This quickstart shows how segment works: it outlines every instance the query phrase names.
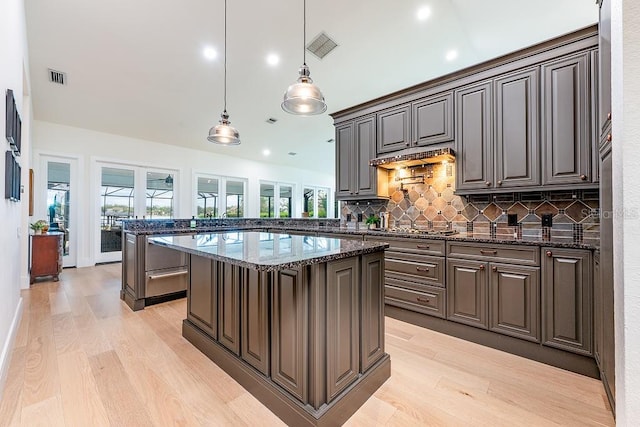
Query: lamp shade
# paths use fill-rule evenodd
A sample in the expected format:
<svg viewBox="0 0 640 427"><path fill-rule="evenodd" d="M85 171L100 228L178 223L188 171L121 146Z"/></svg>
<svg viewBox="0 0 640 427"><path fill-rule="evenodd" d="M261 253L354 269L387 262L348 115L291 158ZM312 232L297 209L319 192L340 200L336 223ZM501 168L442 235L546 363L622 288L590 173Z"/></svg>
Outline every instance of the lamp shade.
<svg viewBox="0 0 640 427"><path fill-rule="evenodd" d="M213 127L209 130L209 134L207 138L208 141L223 145L239 145L240 143L239 134L237 130L230 125L229 117L226 110L221 114L221 119L218 125Z"/></svg>
<svg viewBox="0 0 640 427"><path fill-rule="evenodd" d="M284 95L284 99L281 105L283 110L292 114L306 116L321 114L325 112L327 108L324 98L319 88L315 85L310 77L309 67L304 63L299 70L300 75L296 83L290 85Z"/></svg>

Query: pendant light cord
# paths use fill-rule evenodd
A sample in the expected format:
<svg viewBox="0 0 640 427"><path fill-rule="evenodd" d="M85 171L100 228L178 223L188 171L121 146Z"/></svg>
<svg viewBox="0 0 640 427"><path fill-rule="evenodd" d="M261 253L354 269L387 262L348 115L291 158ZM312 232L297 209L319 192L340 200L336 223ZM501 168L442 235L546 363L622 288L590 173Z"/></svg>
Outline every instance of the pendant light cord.
<svg viewBox="0 0 640 427"><path fill-rule="evenodd" d="M306 65L306 0L303 0L303 64Z"/></svg>
<svg viewBox="0 0 640 427"><path fill-rule="evenodd" d="M224 3L224 111L226 114L227 96L227 0L225 0Z"/></svg>

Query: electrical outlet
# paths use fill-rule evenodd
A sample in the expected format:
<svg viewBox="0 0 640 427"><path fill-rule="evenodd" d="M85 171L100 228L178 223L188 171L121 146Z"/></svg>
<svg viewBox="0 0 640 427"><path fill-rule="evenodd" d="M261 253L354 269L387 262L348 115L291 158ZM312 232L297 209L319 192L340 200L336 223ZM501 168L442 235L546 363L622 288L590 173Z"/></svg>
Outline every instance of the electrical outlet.
<svg viewBox="0 0 640 427"><path fill-rule="evenodd" d="M508 226L516 226L518 225L517 218L517 214L507 214L508 222Z"/></svg>
<svg viewBox="0 0 640 427"><path fill-rule="evenodd" d="M542 214L542 226L545 227L552 227L552 221L553 215L551 214Z"/></svg>
<svg viewBox="0 0 640 427"><path fill-rule="evenodd" d="M363 215L362 213L358 213L357 216L357 222L362 222L363 220Z"/></svg>

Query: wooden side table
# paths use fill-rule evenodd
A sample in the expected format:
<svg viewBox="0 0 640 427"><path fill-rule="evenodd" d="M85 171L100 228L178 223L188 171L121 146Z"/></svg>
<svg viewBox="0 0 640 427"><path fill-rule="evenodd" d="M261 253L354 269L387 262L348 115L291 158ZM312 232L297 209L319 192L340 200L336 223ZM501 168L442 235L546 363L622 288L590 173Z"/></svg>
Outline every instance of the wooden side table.
<svg viewBox="0 0 640 427"><path fill-rule="evenodd" d="M37 234L30 235L30 284L33 284L37 277L52 276L54 281L58 281L60 272L62 271L63 257L63 238L64 234L59 232L49 232L51 233Z"/></svg>

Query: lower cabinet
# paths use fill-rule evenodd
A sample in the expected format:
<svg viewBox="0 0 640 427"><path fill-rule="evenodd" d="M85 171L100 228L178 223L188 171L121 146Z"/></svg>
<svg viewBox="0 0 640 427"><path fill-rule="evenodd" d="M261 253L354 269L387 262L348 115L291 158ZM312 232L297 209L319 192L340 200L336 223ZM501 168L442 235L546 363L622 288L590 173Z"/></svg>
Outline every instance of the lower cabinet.
<svg viewBox="0 0 640 427"><path fill-rule="evenodd" d="M58 281L60 272L62 271L63 243L63 233L54 232L36 235L30 235L30 243L31 247L30 258L30 284L33 284L36 277L53 276L53 281Z"/></svg>
<svg viewBox="0 0 640 427"><path fill-rule="evenodd" d="M487 288L488 284L487 270L488 262L451 259L447 259L447 264L448 268L447 275L447 318L454 321L486 329L488 328L488 321Z"/></svg>
<svg viewBox="0 0 640 427"><path fill-rule="evenodd" d="M542 294L543 344L554 347L586 355L592 355L592 284L591 275L592 271L590 251L552 248L542 248L543 253L542 270L543 283Z"/></svg>
<svg viewBox="0 0 640 427"><path fill-rule="evenodd" d="M224 263L218 263L218 290L219 294L218 301L218 341L228 349L237 355L240 355L240 299L241 269L237 266Z"/></svg>
<svg viewBox="0 0 640 427"><path fill-rule="evenodd" d="M361 304L360 310L361 314L361 320L360 325L362 332L362 337L360 345L360 372L363 373L367 370L384 355L384 335L385 331L384 318L384 294L385 290L383 278L384 278L385 262L384 257L380 254L368 254L362 256L361 275L361 281L362 285L360 298Z"/></svg>
<svg viewBox="0 0 640 427"><path fill-rule="evenodd" d="M269 289L271 282L271 277L270 273L249 269L244 269L241 291L241 303L242 307L241 330L241 357L264 375L268 375L270 366L269 355Z"/></svg>
<svg viewBox="0 0 640 427"><path fill-rule="evenodd" d="M214 279L217 273L217 264L208 258L192 255L189 262L189 277L188 292L191 298L188 298L187 317L190 321L208 333L215 339L217 339L217 321L216 310L218 298L218 281Z"/></svg>

